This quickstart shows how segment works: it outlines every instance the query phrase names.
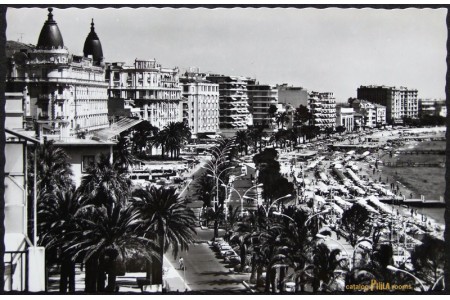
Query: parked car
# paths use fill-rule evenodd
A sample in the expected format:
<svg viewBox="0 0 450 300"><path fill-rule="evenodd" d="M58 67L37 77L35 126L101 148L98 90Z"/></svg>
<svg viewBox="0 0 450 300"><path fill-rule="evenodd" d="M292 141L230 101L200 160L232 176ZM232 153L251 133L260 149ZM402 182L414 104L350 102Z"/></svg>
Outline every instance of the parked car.
<svg viewBox="0 0 450 300"><path fill-rule="evenodd" d="M220 251L220 256L223 257L227 256L228 255L233 255L237 254L232 249L231 247L228 248L227 246L227 249L224 249Z"/></svg>
<svg viewBox="0 0 450 300"><path fill-rule="evenodd" d="M239 255L228 255L230 256L226 256L224 260L225 262L233 264L239 264L241 261L241 257L240 259Z"/></svg>
<svg viewBox="0 0 450 300"><path fill-rule="evenodd" d="M288 292L295 292L295 283L293 282L286 282L285 285L285 291Z"/></svg>
<svg viewBox="0 0 450 300"><path fill-rule="evenodd" d="M213 245L211 246L216 246L218 244L225 241L224 240L223 238L216 238L211 244Z"/></svg>
<svg viewBox="0 0 450 300"><path fill-rule="evenodd" d="M221 250L219 249L223 246L225 246L230 245L226 242L222 241L222 242L217 243L214 245L213 246L214 249L217 250Z"/></svg>

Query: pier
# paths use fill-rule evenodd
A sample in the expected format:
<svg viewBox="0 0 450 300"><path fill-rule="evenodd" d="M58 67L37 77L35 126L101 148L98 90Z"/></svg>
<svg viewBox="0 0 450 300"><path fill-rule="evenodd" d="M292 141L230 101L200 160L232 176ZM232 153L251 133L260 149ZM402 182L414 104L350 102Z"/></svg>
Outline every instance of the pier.
<svg viewBox="0 0 450 300"><path fill-rule="evenodd" d="M422 198L416 199L405 199L398 197L394 198L390 197L381 197L378 199L382 202L390 204L404 204L414 206L426 206L443 207L445 206L445 202L443 198L439 200L435 200Z"/></svg>

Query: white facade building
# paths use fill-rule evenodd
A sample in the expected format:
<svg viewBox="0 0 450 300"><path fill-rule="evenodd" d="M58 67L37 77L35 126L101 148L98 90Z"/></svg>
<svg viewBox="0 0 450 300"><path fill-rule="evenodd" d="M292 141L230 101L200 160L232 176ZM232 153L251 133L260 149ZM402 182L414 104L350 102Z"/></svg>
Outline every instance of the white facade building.
<svg viewBox="0 0 450 300"><path fill-rule="evenodd" d="M183 77L180 78L182 89L182 96L187 99L187 105L185 105L184 114L184 118L187 119L190 130L191 128L192 137L194 138L198 137L198 134L216 134L219 130L219 85L206 80L204 74L186 72Z"/></svg>
<svg viewBox="0 0 450 300"><path fill-rule="evenodd" d="M84 56L71 55L65 46L57 24L53 19L52 9L49 9L48 19L42 28L36 48L15 51L10 60L10 69L7 79L7 92L25 92L26 103L31 104L26 112L27 116L39 124L41 133L55 139L66 139L79 132L89 132L108 127L107 86L105 79L105 70L103 64L103 56L100 42L95 32L93 22L91 26L91 31L85 41Z"/></svg>
<svg viewBox="0 0 450 300"><path fill-rule="evenodd" d="M364 99L372 103L379 104L386 107L386 122L394 124L399 123L403 123L403 117L414 118L418 118L418 100L417 96L418 92L416 89L409 89L405 87L395 88L397 87L379 86L369 85L371 86L360 86L357 90L357 99Z"/></svg>
<svg viewBox="0 0 450 300"><path fill-rule="evenodd" d="M140 60L136 59L133 66L128 66L120 62L108 64L106 77L109 84L109 94L110 108L120 106L122 110L128 111L128 116L139 117L149 121L152 125L161 129L171 122L178 122L182 120L182 105L181 88L179 80L179 72L178 68L164 68L154 60ZM110 114L122 115L123 111L115 110L110 110Z"/></svg>
<svg viewBox="0 0 450 300"><path fill-rule="evenodd" d="M378 104L372 103L368 101L360 99L356 99L351 102L351 105L356 112L362 115L362 126L365 127L374 128L374 127L386 125L386 107Z"/></svg>
<svg viewBox="0 0 450 300"><path fill-rule="evenodd" d="M312 91L309 93L308 102L308 110L312 113L314 125L324 129L328 127L335 129L336 125L336 101L334 97L334 94L330 92L322 93Z"/></svg>
<svg viewBox="0 0 450 300"><path fill-rule="evenodd" d="M353 108L345 107L340 106L336 108L336 126L343 126L346 130L346 132L352 132L354 128L354 112Z"/></svg>

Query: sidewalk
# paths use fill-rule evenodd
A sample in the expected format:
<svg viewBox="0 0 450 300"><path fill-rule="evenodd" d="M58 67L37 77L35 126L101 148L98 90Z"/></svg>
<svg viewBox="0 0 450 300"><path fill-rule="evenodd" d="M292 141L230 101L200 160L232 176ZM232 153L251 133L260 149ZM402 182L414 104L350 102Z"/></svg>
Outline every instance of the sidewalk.
<svg viewBox="0 0 450 300"><path fill-rule="evenodd" d="M182 292L190 290L189 286L185 283L182 277L179 273L166 257L164 256L163 268L164 272L163 277L164 284L168 292ZM137 283L137 278L146 278L146 272L129 272L122 276L117 276L116 282L119 292L126 293L142 293L142 292ZM85 288L85 272L80 270L80 265L77 264L75 272L75 292L84 292ZM55 293L59 292L59 281L60 277L58 274L49 275L48 293Z"/></svg>

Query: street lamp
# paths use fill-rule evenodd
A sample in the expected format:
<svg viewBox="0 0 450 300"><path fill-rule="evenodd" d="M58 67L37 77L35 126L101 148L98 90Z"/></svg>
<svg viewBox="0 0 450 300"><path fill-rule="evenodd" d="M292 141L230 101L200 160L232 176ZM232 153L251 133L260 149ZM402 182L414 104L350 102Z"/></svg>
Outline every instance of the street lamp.
<svg viewBox="0 0 450 300"><path fill-rule="evenodd" d="M315 214L314 214L307 219L304 224L306 226L310 220L316 216L327 213L331 210L328 208L324 210Z"/></svg>
<svg viewBox="0 0 450 300"><path fill-rule="evenodd" d="M272 213L275 215L277 215L285 217L292 221L293 223L297 224L295 220L289 216L280 212L275 211L275 212Z"/></svg>
<svg viewBox="0 0 450 300"><path fill-rule="evenodd" d="M233 187L234 186L228 185L228 186L223 183L222 182L222 186L226 188L226 189L229 188L235 191L238 195L240 199L241 209L241 217L242 217L244 209L243 208L243 199L255 199L247 196L245 195L252 189L263 185L261 184L260 184L253 186L249 188L244 192L243 196L242 197L240 192L239 194L239 191ZM230 194L231 196L231 193Z"/></svg>
<svg viewBox="0 0 450 300"><path fill-rule="evenodd" d="M353 259L353 266L355 266L355 260L356 250L362 247L359 247L362 242L367 242L371 244L372 246L373 244L372 240L366 238L362 238L358 240L354 248L353 256L352 261Z"/></svg>
<svg viewBox="0 0 450 300"><path fill-rule="evenodd" d="M266 214L266 217L268 217L270 210L276 203L278 201L282 199L287 198L293 196L290 194L286 194L288 195L283 196L279 198L278 198L272 202L272 204L266 209L263 204L262 206L261 204L261 206L264 210Z"/></svg>
<svg viewBox="0 0 450 300"><path fill-rule="evenodd" d="M431 289L431 292L432 290L433 292L436 287L439 281L440 281L444 279L444 276L442 276L438 278L433 285ZM444 287L445 289L445 282L443 281Z"/></svg>
<svg viewBox="0 0 450 300"><path fill-rule="evenodd" d="M234 167L236 166L227 167L217 174L217 169L218 165L216 165L214 170L209 168L203 167L202 165L202 168L206 169L214 173L212 174L214 175L208 174L207 175L208 177L212 177L216 179L216 198L217 204L219 201L219 185L220 175L227 170L236 168Z"/></svg>
<svg viewBox="0 0 450 300"><path fill-rule="evenodd" d="M396 272L401 272L407 274L415 279L421 286L422 292L426 291L425 290L425 288L421 280L411 273L405 270L400 269L395 267L391 265L388 265L386 268L391 271Z"/></svg>
<svg viewBox="0 0 450 300"><path fill-rule="evenodd" d="M349 263L349 269L351 269L350 260L350 256L348 252L342 243L337 240L332 238L318 233L317 235L316 233L316 237L319 238L326 240L329 240L334 242L340 245L343 250L344 250L347 256L347 259Z"/></svg>

